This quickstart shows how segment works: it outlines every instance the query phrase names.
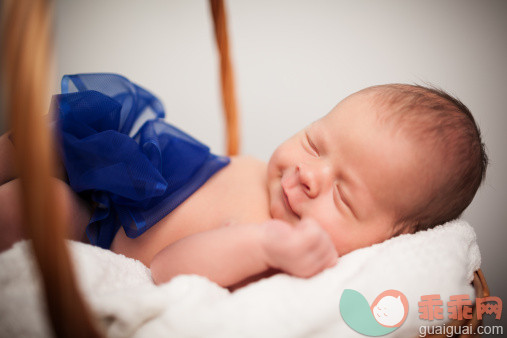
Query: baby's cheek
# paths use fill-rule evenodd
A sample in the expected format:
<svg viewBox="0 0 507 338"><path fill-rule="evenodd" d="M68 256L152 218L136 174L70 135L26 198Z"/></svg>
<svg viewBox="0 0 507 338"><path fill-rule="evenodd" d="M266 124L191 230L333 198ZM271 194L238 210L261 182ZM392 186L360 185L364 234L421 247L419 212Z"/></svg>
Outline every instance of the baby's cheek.
<svg viewBox="0 0 507 338"><path fill-rule="evenodd" d="M282 173L281 169L279 167L276 163L270 163L272 162L268 163L267 171L267 175L268 183L271 184L275 181L278 180L280 180Z"/></svg>
<svg viewBox="0 0 507 338"><path fill-rule="evenodd" d="M232 219L228 219L230 220L226 220L222 225L224 227L230 226L233 225L237 225L238 223L238 222Z"/></svg>
<svg viewBox="0 0 507 338"><path fill-rule="evenodd" d="M293 150L291 151L286 144L283 144L277 148L272 155L270 160L268 164L268 169L270 165L272 169L278 172L286 169L289 165L297 156Z"/></svg>
<svg viewBox="0 0 507 338"><path fill-rule="evenodd" d="M346 234L342 234L338 233L335 229L330 229L326 227L323 227L323 230L329 235L332 242L339 256L342 256L344 253L345 255L344 250L346 250Z"/></svg>

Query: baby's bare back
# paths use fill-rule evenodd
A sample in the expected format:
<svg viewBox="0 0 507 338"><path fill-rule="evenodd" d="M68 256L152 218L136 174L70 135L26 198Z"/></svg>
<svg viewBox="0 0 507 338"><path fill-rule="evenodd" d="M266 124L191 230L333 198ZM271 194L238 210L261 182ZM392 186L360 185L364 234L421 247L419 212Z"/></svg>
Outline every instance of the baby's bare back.
<svg viewBox="0 0 507 338"><path fill-rule="evenodd" d="M251 157L233 157L229 165L218 172L178 207L139 237L134 239L128 238L121 227L111 245L111 251L139 260L148 266L155 255L164 248L180 239L193 234L213 229L229 224L260 223L270 218L266 177L266 164Z"/></svg>

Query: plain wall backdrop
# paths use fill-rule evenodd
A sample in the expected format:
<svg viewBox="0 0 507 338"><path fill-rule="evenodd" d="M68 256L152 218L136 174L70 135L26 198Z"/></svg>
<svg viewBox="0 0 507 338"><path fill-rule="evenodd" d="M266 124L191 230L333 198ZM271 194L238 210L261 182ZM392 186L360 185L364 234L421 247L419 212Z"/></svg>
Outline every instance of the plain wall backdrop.
<svg viewBox="0 0 507 338"><path fill-rule="evenodd" d="M367 86L394 82L432 84L443 88L460 98L471 110L480 126L491 162L485 183L464 216L476 229L483 260L482 267L493 294L507 301L506 271L507 167L507 37L507 1L448 1L364 1L245 1L234 0L226 3L231 44L241 116L242 152L267 160L276 146L307 124L325 114L344 97ZM122 74L158 95L165 105L168 120L210 146L214 152L223 153L224 145L217 58L208 1L119 1L75 1L61 0L56 2L57 75L87 72L114 72Z"/></svg>

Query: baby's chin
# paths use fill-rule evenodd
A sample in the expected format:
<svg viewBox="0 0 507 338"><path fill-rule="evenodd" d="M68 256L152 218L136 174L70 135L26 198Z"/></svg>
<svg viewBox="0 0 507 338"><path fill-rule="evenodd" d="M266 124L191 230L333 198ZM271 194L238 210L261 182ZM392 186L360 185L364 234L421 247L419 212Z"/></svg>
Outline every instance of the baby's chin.
<svg viewBox="0 0 507 338"><path fill-rule="evenodd" d="M287 210L285 208L282 200L273 200L273 198L270 202L270 213L272 218L285 221L292 224L296 224L299 220L299 218L292 214L289 214Z"/></svg>
<svg viewBox="0 0 507 338"><path fill-rule="evenodd" d="M285 219L283 216L283 209L279 202L270 195L270 199L269 203L270 209L270 214L271 218L285 220Z"/></svg>

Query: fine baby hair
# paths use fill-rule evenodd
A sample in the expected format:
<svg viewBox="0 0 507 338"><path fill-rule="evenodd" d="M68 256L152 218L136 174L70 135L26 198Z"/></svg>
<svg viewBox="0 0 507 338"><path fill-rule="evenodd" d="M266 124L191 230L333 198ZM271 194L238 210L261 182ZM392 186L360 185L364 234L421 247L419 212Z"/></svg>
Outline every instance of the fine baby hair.
<svg viewBox="0 0 507 338"><path fill-rule="evenodd" d="M428 156L425 162L428 180L425 195L415 207L413 206L407 210L399 210L397 224L402 229L408 228L413 232L431 228L459 217L473 199L485 176L488 160L484 144L481 139L481 133L469 109L459 100L441 89L416 85L400 84L386 84L367 88L359 92L368 95L373 95L375 103L380 107L379 120L391 127L393 133L403 133L407 138L422 147L420 156Z"/></svg>

